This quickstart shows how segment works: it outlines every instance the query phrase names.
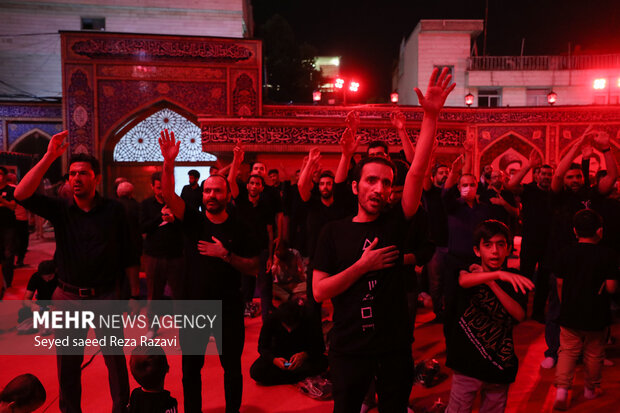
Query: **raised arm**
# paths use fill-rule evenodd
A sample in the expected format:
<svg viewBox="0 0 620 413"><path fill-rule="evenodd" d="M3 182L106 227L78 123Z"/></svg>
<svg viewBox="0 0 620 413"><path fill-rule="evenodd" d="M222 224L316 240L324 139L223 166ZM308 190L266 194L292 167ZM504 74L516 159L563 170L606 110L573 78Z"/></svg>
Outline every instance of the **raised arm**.
<svg viewBox="0 0 620 413"><path fill-rule="evenodd" d="M464 162L464 155L462 154L454 160L451 166L450 171L446 180L444 184L444 190L446 190L453 187L457 184L463 168Z"/></svg>
<svg viewBox="0 0 620 413"><path fill-rule="evenodd" d="M55 135L51 138L46 152L40 161L24 176L15 189L14 196L16 200L21 201L28 198L34 194L45 174L54 161L62 155L66 150L68 146L68 142L64 142L69 132L65 130Z"/></svg>
<svg viewBox="0 0 620 413"><path fill-rule="evenodd" d="M429 162L435 138L435 134L438 117L448 95L455 87L454 83L450 84L452 77L448 73L448 68L444 68L438 77L439 69L435 68L431 76L428 88L425 96L417 87L415 90L420 103L424 110L424 115L414 157L410 168L405 179L405 184L403 189L402 206L405 217L410 219L415 213L419 205L423 187L423 183L425 172Z"/></svg>
<svg viewBox="0 0 620 413"><path fill-rule="evenodd" d="M525 162L522 168L517 171L510 179L507 185L506 184L506 189L514 193L519 194L523 192L523 187L521 183L523 179L530 169L534 169L540 167L542 164L542 159L537 151L534 148L530 153L528 161Z"/></svg>
<svg viewBox="0 0 620 413"><path fill-rule="evenodd" d="M227 179L229 183L231 191L232 198L236 199L239 193L239 188L237 182L237 177L240 165L243 161L244 157L244 152L243 147L240 140L238 140L237 144L233 150L233 160L231 164Z"/></svg>
<svg viewBox="0 0 620 413"><path fill-rule="evenodd" d="M174 132L169 133L166 128L161 134L159 141L160 147L164 160L162 175L162 191L165 202L176 218L183 220L185 209L185 202L175 192L174 163L179 151L180 145L180 141L175 141Z"/></svg>
<svg viewBox="0 0 620 413"><path fill-rule="evenodd" d="M320 160L320 152L318 148L312 148L309 153L307 160L304 165L300 173L298 182L297 186L301 198L304 202L308 202L310 199L313 186L312 176L317 167Z"/></svg>
<svg viewBox="0 0 620 413"><path fill-rule="evenodd" d="M341 157L338 166L334 181L336 183L340 183L346 181L349 166L351 159L355 153L360 143L361 137L356 137L356 132L359 125L359 114L355 111L350 111L346 119L347 126L340 141L341 150Z"/></svg>
<svg viewBox="0 0 620 413"><path fill-rule="evenodd" d="M593 141L594 146L601 152L604 154L607 171L607 175L601 178L598 183L598 190L600 194L605 195L609 194L612 190L615 183L618 177L618 168L609 136L606 132L600 131L595 137Z"/></svg>
<svg viewBox="0 0 620 413"><path fill-rule="evenodd" d="M390 115L390 117L392 124L396 129L399 137L401 141L407 162L410 163L413 161L414 153L414 148L412 143L408 135L405 127L405 123L406 119L403 113L399 111L393 111Z"/></svg>

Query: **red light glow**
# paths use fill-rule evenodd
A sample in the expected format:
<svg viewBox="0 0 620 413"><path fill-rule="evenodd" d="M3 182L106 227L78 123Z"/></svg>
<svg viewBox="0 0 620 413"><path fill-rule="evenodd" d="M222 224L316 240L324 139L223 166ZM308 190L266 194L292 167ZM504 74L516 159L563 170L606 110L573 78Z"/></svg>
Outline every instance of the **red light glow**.
<svg viewBox="0 0 620 413"><path fill-rule="evenodd" d="M601 90L606 88L606 84L607 80L603 78L599 78L594 80L593 87L596 90Z"/></svg>
<svg viewBox="0 0 620 413"><path fill-rule="evenodd" d="M357 92L359 90L359 86L360 86L358 82L352 81L351 81L349 86L349 90L352 92Z"/></svg>
<svg viewBox="0 0 620 413"><path fill-rule="evenodd" d="M470 93L465 96L465 102L468 107L474 103L474 96Z"/></svg>
<svg viewBox="0 0 620 413"><path fill-rule="evenodd" d="M340 78L338 78L337 80L336 78L335 84L334 86L339 89L343 88L344 84L344 80Z"/></svg>
<svg viewBox="0 0 620 413"><path fill-rule="evenodd" d="M321 99L321 92L319 91L314 91L313 94L313 101L315 102L319 102Z"/></svg>
<svg viewBox="0 0 620 413"><path fill-rule="evenodd" d="M391 93L390 98L392 103L398 103L399 96L398 93L394 92L395 93Z"/></svg>
<svg viewBox="0 0 620 413"><path fill-rule="evenodd" d="M557 95L556 93L552 91L547 96L548 103L551 105L555 104L557 101Z"/></svg>

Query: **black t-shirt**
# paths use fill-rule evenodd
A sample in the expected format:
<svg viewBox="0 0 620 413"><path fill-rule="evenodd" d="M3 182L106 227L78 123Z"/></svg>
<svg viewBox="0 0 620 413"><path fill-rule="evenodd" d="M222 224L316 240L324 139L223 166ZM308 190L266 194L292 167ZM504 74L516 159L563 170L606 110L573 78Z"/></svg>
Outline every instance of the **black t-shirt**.
<svg viewBox="0 0 620 413"><path fill-rule="evenodd" d="M129 408L129 413L178 413L178 405L176 399L170 396L170 392L165 390L158 392L146 392L141 388L137 388L132 391L128 408Z"/></svg>
<svg viewBox="0 0 620 413"><path fill-rule="evenodd" d="M559 253L554 272L559 279L563 279L561 309L558 322L561 326L577 330L594 331L600 331L611 324L610 298L604 287L605 280L619 280L618 257L612 249L596 244L579 243L567 246Z"/></svg>
<svg viewBox="0 0 620 413"><path fill-rule="evenodd" d="M269 245L269 236L267 226L272 225L275 229L275 216L272 208L262 195L256 205L256 206L249 200L247 196L242 197L238 196L235 200L235 216L247 225L252 228L258 242L258 245L261 250L268 249Z"/></svg>
<svg viewBox="0 0 620 413"><path fill-rule="evenodd" d="M191 286L186 293L186 298L196 300L240 300L241 273L231 265L219 258L201 255L197 248L198 240L213 242L212 237L218 239L228 251L245 258L257 257L259 253L258 244L251 229L240 221L231 216L221 224L214 224L204 214L190 208L186 208L184 219L182 223L184 232L187 279L185 285Z"/></svg>
<svg viewBox="0 0 620 413"><path fill-rule="evenodd" d="M490 200L492 198L497 198L501 196L507 203L513 207L517 207L517 203L513 193L506 190L501 190L499 193L489 186L487 189L483 190L480 197L480 201L488 204L490 211L490 218L502 222L510 228L513 227L514 220L512 215L502 206L493 204Z"/></svg>
<svg viewBox="0 0 620 413"><path fill-rule="evenodd" d="M463 374L486 382L507 384L514 382L518 368L518 360L514 351L514 345L512 331L517 322L504 307L488 285L483 284L466 289L459 286L457 293L456 312L453 318L445 322L444 331L446 336L447 366ZM528 296L516 292L510 283L497 280L498 286L521 305L525 311Z"/></svg>
<svg viewBox="0 0 620 413"><path fill-rule="evenodd" d="M16 219L14 211L9 208L4 206L0 206L0 228L7 228L12 227L16 224ZM14 187L8 184L0 189L0 197L10 202L15 200L14 197Z"/></svg>
<svg viewBox="0 0 620 413"><path fill-rule="evenodd" d="M375 221L362 223L353 222L351 217L326 224L320 236L315 255L314 268L333 276L352 266L361 256L365 249L377 237L379 241L376 249L394 245L398 247L400 254L397 264L393 267L364 274L344 292L332 298L334 310L334 325L331 331L331 339L330 350L336 354L369 355L403 351L409 351L411 333L407 313L406 285L402 268L402 258L409 222L405 219L402 208L395 208L381 214Z"/></svg>
<svg viewBox="0 0 620 413"><path fill-rule="evenodd" d="M41 273L37 272L33 273L31 277L28 282L26 290L36 292L36 300L52 300L52 295L57 286L57 276L55 275L51 280L47 281L43 280Z"/></svg>
<svg viewBox="0 0 620 413"><path fill-rule="evenodd" d="M195 188L193 188L189 185L185 185L182 189L182 191L180 196L184 201L187 207L198 210L202 209L203 192L201 186L199 185Z"/></svg>
<svg viewBox="0 0 620 413"><path fill-rule="evenodd" d="M521 218L522 220L522 232L523 242L539 250L544 249L548 240L552 217L551 202L551 191L545 191L539 188L535 182L523 185L523 191L520 196L522 204Z"/></svg>
<svg viewBox="0 0 620 413"><path fill-rule="evenodd" d="M442 199L442 188L432 185L431 189L427 191L425 190L422 195L422 204L428 213L429 223L429 227L431 239L436 246L441 247L448 247L448 219Z"/></svg>
<svg viewBox="0 0 620 413"><path fill-rule="evenodd" d="M166 203L161 203L153 196L142 201L140 208L140 224L141 232L146 234L144 241L144 253L153 257L158 257L177 258L182 256L183 250L182 233L181 222L175 219L173 222L165 223L162 218L162 209Z"/></svg>

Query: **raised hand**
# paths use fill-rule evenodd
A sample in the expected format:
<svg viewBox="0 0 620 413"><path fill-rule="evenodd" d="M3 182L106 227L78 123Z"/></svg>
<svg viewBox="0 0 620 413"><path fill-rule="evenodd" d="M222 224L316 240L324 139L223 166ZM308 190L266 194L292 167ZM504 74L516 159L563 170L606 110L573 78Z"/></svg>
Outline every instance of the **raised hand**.
<svg viewBox="0 0 620 413"><path fill-rule="evenodd" d="M518 274L506 271L498 271L498 279L511 283L516 292L520 291L524 294L529 291L534 289L534 284L527 278Z"/></svg>
<svg viewBox="0 0 620 413"><path fill-rule="evenodd" d="M49 142L47 150L47 154L55 159L61 156L66 150L68 146L68 142L64 142L68 135L68 131L66 130L54 135L53 135Z"/></svg>
<svg viewBox="0 0 620 413"><path fill-rule="evenodd" d="M399 255L399 251L395 245L388 246L380 249L375 249L378 243L378 238L375 238L371 244L366 248L359 260L366 272L375 271L394 266Z"/></svg>
<svg viewBox="0 0 620 413"><path fill-rule="evenodd" d="M463 143L463 146L466 151L471 152L474 150L475 136L474 132L470 130L467 134L466 138Z"/></svg>
<svg viewBox="0 0 620 413"><path fill-rule="evenodd" d="M359 114L357 111L353 110L347 114L347 115L345 119L345 125L346 123L348 130L349 128L354 136L360 124L360 122Z"/></svg>
<svg viewBox="0 0 620 413"><path fill-rule="evenodd" d="M174 222L175 218L172 212L168 206L166 205L161 209L162 219L164 222L168 222L169 223Z"/></svg>
<svg viewBox="0 0 620 413"><path fill-rule="evenodd" d="M228 255L228 251L218 239L214 237L212 237L213 242L209 242L200 240L198 243L197 247L200 254L212 257L223 259Z"/></svg>
<svg viewBox="0 0 620 413"><path fill-rule="evenodd" d="M236 145L233 150L233 164L237 166L238 166L243 162L244 158L244 151L242 141L238 138Z"/></svg>
<svg viewBox="0 0 620 413"><path fill-rule="evenodd" d="M350 128L346 128L339 143L341 147L343 155L352 156L356 151L361 141L361 136L356 138L354 132L352 132Z"/></svg>
<svg viewBox="0 0 620 413"><path fill-rule="evenodd" d="M542 159L539 153L534 149L530 152L529 157L529 164L532 169L535 168L540 167L542 164Z"/></svg>
<svg viewBox="0 0 620 413"><path fill-rule="evenodd" d="M312 164L315 164L319 162L321 158L320 148L315 147L310 150L308 157L308 161Z"/></svg>
<svg viewBox="0 0 620 413"><path fill-rule="evenodd" d="M585 159L590 159L594 154L594 149L591 142L587 141L589 142L584 143L581 148L582 158Z"/></svg>
<svg viewBox="0 0 620 413"><path fill-rule="evenodd" d="M420 104L423 108L426 114L433 115L438 115L444 104L447 97L457 85L454 83L450 84L453 75L448 74L449 69L445 66L439 75L439 68L434 69L431 75L428 87L425 96L417 87L413 90L416 92Z"/></svg>
<svg viewBox="0 0 620 413"><path fill-rule="evenodd" d="M464 155L461 155L455 159L452 164L452 171L457 172L461 171L463 169L464 165Z"/></svg>
<svg viewBox="0 0 620 413"><path fill-rule="evenodd" d="M604 131L597 131L597 132L593 140L593 144L596 148L597 149L601 151L606 150L610 148L610 138L608 133Z"/></svg>
<svg viewBox="0 0 620 413"><path fill-rule="evenodd" d="M170 132L166 129L161 132L161 136L159 139L160 148L165 161L174 162L179 152L180 145L180 141L175 140L174 132Z"/></svg>
<svg viewBox="0 0 620 413"><path fill-rule="evenodd" d="M390 119L393 126L397 129L404 129L405 125L406 118L402 112L396 110L390 113Z"/></svg>

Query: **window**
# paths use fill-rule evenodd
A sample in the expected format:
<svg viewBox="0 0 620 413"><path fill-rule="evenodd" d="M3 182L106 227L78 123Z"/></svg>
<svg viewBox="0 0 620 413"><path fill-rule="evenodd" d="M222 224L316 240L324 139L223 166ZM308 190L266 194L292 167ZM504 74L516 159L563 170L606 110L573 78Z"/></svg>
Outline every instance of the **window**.
<svg viewBox="0 0 620 413"><path fill-rule="evenodd" d="M501 90L495 89L480 89L478 92L478 107L497 107L501 106Z"/></svg>
<svg viewBox="0 0 620 413"><path fill-rule="evenodd" d="M81 30L90 30L105 31L105 18L101 17L81 17Z"/></svg>
<svg viewBox="0 0 620 413"><path fill-rule="evenodd" d="M113 159L117 162L163 162L163 157L160 150L158 139L162 130L167 129L175 133L175 138L181 141L180 149L176 161L183 162L205 162L214 161L218 159L213 155L202 151L201 128L179 114L169 109L163 109L148 117L128 131L117 144L114 149Z"/></svg>
<svg viewBox="0 0 620 413"><path fill-rule="evenodd" d="M527 89L526 94L526 106L548 106L547 96L550 91L549 89Z"/></svg>

